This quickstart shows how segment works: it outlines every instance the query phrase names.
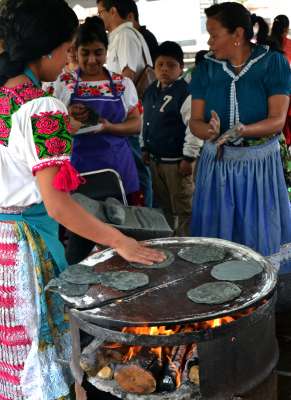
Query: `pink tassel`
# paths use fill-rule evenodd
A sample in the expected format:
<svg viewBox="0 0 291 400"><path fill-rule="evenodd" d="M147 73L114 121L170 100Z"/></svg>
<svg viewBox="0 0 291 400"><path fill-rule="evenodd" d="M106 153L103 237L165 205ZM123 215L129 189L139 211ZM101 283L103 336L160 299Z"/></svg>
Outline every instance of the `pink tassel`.
<svg viewBox="0 0 291 400"><path fill-rule="evenodd" d="M81 177L77 170L71 165L69 161L65 161L60 168L54 179L53 184L54 188L61 191L68 192L76 190L80 184L85 183L85 179Z"/></svg>

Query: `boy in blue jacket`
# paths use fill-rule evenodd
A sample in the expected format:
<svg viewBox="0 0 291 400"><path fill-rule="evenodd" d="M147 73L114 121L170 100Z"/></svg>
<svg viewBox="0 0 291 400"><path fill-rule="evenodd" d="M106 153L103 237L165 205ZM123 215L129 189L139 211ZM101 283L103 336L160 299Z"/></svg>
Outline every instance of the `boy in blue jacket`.
<svg viewBox="0 0 291 400"><path fill-rule="evenodd" d="M157 79L146 91L143 99L144 115L142 138L143 161L149 165L152 175L154 196L158 204L162 209L170 225L178 236L188 236L194 186L193 173L196 159L203 143L191 133L188 124L191 113L191 98L187 84L181 77L183 70L183 52L180 46L174 42L167 41L158 46L155 62L155 71Z"/></svg>

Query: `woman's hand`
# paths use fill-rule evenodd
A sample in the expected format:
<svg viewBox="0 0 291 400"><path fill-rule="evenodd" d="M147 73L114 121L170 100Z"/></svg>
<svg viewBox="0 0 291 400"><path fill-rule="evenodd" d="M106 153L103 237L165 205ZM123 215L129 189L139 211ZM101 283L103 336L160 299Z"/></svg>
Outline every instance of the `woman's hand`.
<svg viewBox="0 0 291 400"><path fill-rule="evenodd" d="M113 124L107 120L103 118L100 118L99 121L100 124L102 124L102 127L97 131L102 133L105 132L114 132L114 124Z"/></svg>
<svg viewBox="0 0 291 400"><path fill-rule="evenodd" d="M193 171L193 167L192 162L186 160L182 160L179 164L178 170L181 176L185 177L191 175Z"/></svg>
<svg viewBox="0 0 291 400"><path fill-rule="evenodd" d="M220 123L220 119L218 115L215 111L211 111L211 118L209 122L209 127L208 132L210 135L209 141L213 141L219 136L220 132L220 128L221 124Z"/></svg>
<svg viewBox="0 0 291 400"><path fill-rule="evenodd" d="M81 104L74 104L70 105L68 109L69 111L69 115L73 117L76 120L81 122L82 123L86 123L88 119L89 115L89 113L88 108L84 105L80 103Z"/></svg>
<svg viewBox="0 0 291 400"><path fill-rule="evenodd" d="M151 265L156 262L156 263L164 261L166 257L164 253L155 249L148 247L143 244L138 242L134 239L124 236L122 240L115 248L118 254L126 260L130 262L134 262L143 264L147 265Z"/></svg>

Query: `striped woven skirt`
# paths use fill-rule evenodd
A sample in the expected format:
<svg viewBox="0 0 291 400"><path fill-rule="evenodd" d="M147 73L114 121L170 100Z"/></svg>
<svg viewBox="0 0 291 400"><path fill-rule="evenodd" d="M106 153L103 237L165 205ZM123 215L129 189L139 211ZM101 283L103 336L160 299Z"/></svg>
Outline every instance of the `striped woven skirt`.
<svg viewBox="0 0 291 400"><path fill-rule="evenodd" d="M191 236L199 236L219 238L228 240L245 245L257 251L268 258L280 274L291 273L291 209L284 177L278 139L274 138L263 144L247 147L238 147L224 146L223 156L221 160L216 160L216 145L206 142L203 148L199 163L196 181L196 187L193 200Z"/></svg>
<svg viewBox="0 0 291 400"><path fill-rule="evenodd" d="M71 381L65 361L69 361L71 350L71 342L68 323L65 318L61 299L55 294L49 294L43 290L48 281L55 276L56 268L43 240L24 222L0 222L0 400L46 400L69 399L69 385Z"/></svg>

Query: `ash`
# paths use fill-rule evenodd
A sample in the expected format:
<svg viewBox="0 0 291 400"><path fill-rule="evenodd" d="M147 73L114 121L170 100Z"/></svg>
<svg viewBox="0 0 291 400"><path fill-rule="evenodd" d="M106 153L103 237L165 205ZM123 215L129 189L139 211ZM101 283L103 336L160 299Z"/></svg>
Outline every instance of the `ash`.
<svg viewBox="0 0 291 400"><path fill-rule="evenodd" d="M154 393L145 395L126 393L121 390L117 383L113 380L104 380L94 377L89 377L88 381L99 390L110 393L112 395L125 400L182 400L201 400L202 398L198 387L188 382L183 383L180 388L175 391L170 393L166 392Z"/></svg>

